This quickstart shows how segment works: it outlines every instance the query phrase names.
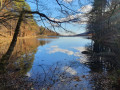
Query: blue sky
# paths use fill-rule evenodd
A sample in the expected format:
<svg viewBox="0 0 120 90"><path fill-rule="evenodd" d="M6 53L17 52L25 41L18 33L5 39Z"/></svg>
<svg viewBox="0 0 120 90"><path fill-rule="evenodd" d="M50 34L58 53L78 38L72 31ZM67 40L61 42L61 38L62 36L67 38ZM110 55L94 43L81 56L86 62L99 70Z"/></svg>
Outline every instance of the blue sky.
<svg viewBox="0 0 120 90"><path fill-rule="evenodd" d="M53 19L58 20L63 20L63 19L65 20L66 19L67 21L68 17L73 17L71 18L81 16L81 20L83 19L85 20L83 16L82 17L81 12L83 13L87 11L87 10L90 11L91 7L91 2L90 4L89 0L58 0L61 4L65 5L67 8L62 7L64 8L62 8L64 11L68 11L66 12L68 13L64 12L66 14L61 13L61 8L57 3L56 0L38 0L39 2L40 3L36 3L35 0L29 0L27 1L30 6L32 11L40 10L38 11L47 15L47 16ZM60 25L67 30L75 32L77 34L85 32L86 28L86 23L84 23L80 24L80 22L78 23L64 23ZM45 27L45 26L53 30L54 29L58 32L62 34L68 34L61 28L56 28L58 27L53 28L48 21L44 20L44 23L40 21L38 20L40 20L39 16L35 15L34 15L36 20L37 20L38 25L41 26L41 25ZM86 8L82 8L86 6L87 6L89 7ZM37 6L36 4L38 4L38 8ZM73 10L76 12L71 11ZM72 10L69 10L70 8ZM67 9L68 7L69 9Z"/></svg>

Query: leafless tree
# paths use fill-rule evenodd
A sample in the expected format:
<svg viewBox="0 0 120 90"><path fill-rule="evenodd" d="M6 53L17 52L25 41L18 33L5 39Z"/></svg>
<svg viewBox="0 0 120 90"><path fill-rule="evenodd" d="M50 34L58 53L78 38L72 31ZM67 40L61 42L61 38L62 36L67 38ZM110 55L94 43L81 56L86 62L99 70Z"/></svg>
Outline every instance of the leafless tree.
<svg viewBox="0 0 120 90"><path fill-rule="evenodd" d="M40 12L39 7L41 4L40 5L40 0L35 0L35 2L32 2L32 0L28 1L35 4L36 4L36 10L29 10L25 8L25 4L23 4L22 9L16 8L14 10L10 9L8 10L9 12L3 14L0 19L0 23L1 23L8 27L9 25L10 27L9 23L6 22L11 19L16 19L18 20L17 23L15 30L15 31L12 41L8 50L5 55L4 54L1 60L1 61L5 61L9 59L16 44L17 38L20 30L21 22L24 21L25 18L29 18L31 15L35 15L36 13L40 18L40 22L41 20L44 24L44 20L50 22L51 25L52 25L51 23L55 23L60 27L61 27L61 23L71 22L75 22L80 21L79 17L76 17L72 18L69 16L74 15L80 13L76 11L71 8L66 6L64 1L59 0L55 0L56 4L61 8L59 9L62 14L67 16L67 19L65 20L61 20L49 17L50 16L43 14L45 13ZM5 9L3 8L9 6L10 4L15 2L19 3L25 1L23 0L24 1L18 0L5 0L5 4L1 7L3 7L1 10ZM12 14L10 13L13 12ZM62 28L65 30L63 27Z"/></svg>

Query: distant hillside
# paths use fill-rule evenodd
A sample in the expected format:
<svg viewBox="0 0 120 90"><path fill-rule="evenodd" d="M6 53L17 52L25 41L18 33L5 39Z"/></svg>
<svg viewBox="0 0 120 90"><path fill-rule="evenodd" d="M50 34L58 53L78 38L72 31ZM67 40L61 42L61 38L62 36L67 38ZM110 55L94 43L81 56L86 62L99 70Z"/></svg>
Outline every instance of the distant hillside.
<svg viewBox="0 0 120 90"><path fill-rule="evenodd" d="M83 33L74 35L61 35L64 37L71 37L84 36L92 36L92 32L87 32Z"/></svg>
<svg viewBox="0 0 120 90"><path fill-rule="evenodd" d="M75 35L73 36L92 36L92 32L87 32L83 33Z"/></svg>
<svg viewBox="0 0 120 90"><path fill-rule="evenodd" d="M38 35L36 34L39 33L39 27L34 20L35 19L30 19L26 20L26 22L22 22L22 24L20 28L19 38L20 37L33 36L34 36ZM15 28L16 28L17 19L13 20L8 20L7 23L8 23L12 26L1 24L0 25L0 36L8 37L9 36L13 36Z"/></svg>
<svg viewBox="0 0 120 90"><path fill-rule="evenodd" d="M15 29L17 24L18 18L19 17L14 17L20 14L18 13L12 12L11 10L15 11L19 11L20 9L20 12L23 7L23 4L25 5L24 8L27 10L31 10L30 6L29 6L25 0L23 0L20 2L12 1L12 3L7 4L9 2L9 0L8 0L5 2L7 5L2 9L1 8L0 15L0 21L1 19L0 26L0 36L5 37L13 36L14 32ZM28 18L24 18L24 20L22 22L20 29L19 37L32 36L36 36L39 31L39 27L35 21L32 14L30 15L26 15L26 17L29 16ZM10 17L12 18L9 18Z"/></svg>
<svg viewBox="0 0 120 90"><path fill-rule="evenodd" d="M45 28L41 26L39 29L40 29L40 33L38 34L42 35L53 36L58 36L60 34L58 33L53 31Z"/></svg>
<svg viewBox="0 0 120 90"><path fill-rule="evenodd" d="M0 22L0 37L9 37L14 35L14 31L16 27L18 19L19 18L14 18L8 19L1 16L7 15L6 16L10 14L10 15L14 15L13 16L17 14L18 13L15 13L8 10L17 10L15 9L20 10L23 8L22 5L23 4L25 4L25 7L24 8L28 10L31 10L30 7L25 0L22 0L22 1L18 3L19 2L14 2L14 0L12 4L11 2L8 6L6 6L7 8L2 9L0 12L0 20L7 20L4 22ZM59 34L50 30L46 29L43 27L39 27L34 19L32 14L28 15L25 16L28 17L23 19L25 20L23 20L20 28L19 37L32 37L40 35L59 35ZM8 8L10 9L7 9Z"/></svg>

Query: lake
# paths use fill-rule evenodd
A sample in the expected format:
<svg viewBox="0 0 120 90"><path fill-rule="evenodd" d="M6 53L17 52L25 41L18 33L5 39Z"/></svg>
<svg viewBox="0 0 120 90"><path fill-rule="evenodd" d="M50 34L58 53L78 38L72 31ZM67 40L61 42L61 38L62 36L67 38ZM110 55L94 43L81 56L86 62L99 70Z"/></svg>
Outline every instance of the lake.
<svg viewBox="0 0 120 90"><path fill-rule="evenodd" d="M118 83L112 79L116 79L117 72L118 74L119 72L119 64L115 58L116 57L114 48L113 50L108 46L103 45L95 42L90 39L87 39L87 37L48 37L46 38L37 38L28 39L30 38L24 39L19 39L15 48L9 61L9 65L7 67L7 73L6 75L2 73L1 75L7 77L7 79L12 79L7 81L7 83L4 79L0 84L2 89L5 88L3 89L13 86L11 87L22 89L27 88L37 90L97 90L105 90L107 89L112 90L113 86L114 83ZM1 56L6 52L8 47L9 47L9 43L2 43L0 49L0 56ZM1 83L5 83L4 85ZM113 61L114 58L114 63Z"/></svg>

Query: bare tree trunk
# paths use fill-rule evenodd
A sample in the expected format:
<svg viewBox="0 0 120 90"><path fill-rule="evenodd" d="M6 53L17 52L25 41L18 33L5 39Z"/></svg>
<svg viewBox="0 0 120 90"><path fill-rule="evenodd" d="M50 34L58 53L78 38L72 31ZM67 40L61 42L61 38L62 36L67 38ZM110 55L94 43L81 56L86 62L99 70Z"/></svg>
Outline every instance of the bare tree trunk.
<svg viewBox="0 0 120 90"><path fill-rule="evenodd" d="M16 44L18 35L20 30L21 23L23 19L23 12L21 12L19 17L15 31L13 38L8 50L7 50L6 54L3 55L1 59L2 62L8 60L9 60L10 57L13 51Z"/></svg>

